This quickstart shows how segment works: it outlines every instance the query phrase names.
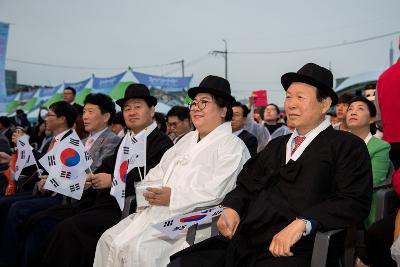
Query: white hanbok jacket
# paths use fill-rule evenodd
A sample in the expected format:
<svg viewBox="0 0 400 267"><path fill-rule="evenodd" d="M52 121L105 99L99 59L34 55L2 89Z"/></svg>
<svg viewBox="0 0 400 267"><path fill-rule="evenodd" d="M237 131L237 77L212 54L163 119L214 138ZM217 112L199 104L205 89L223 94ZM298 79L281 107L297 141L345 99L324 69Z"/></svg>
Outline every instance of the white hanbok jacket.
<svg viewBox="0 0 400 267"><path fill-rule="evenodd" d="M174 239L169 239L151 226L176 215L191 212L195 208L220 204L225 195L235 187L237 176L241 170L243 165L250 157L248 150L243 142L232 134L230 122L226 122L215 129L198 143L198 132L194 131L187 134L175 145L166 152L158 165L149 172L145 179L150 180L162 180L162 184L171 188L170 206L150 206L139 212L131 215L104 233L97 244L94 266L108 266L113 267L122 266L153 267L166 266L169 262L169 256L189 246L185 240L185 235L179 235Z"/></svg>

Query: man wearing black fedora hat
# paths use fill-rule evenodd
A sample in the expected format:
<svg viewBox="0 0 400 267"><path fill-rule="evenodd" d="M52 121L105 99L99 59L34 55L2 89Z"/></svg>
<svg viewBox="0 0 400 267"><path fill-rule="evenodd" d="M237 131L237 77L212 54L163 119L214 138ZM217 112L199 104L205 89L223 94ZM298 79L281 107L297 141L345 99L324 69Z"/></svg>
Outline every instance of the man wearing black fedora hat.
<svg viewBox="0 0 400 267"><path fill-rule="evenodd" d="M97 242L103 232L120 221L121 211L116 199L110 195L110 190L117 157L121 143L116 148L113 154L103 160L101 166L95 171L93 176L89 176L87 180L92 186L77 207L77 213L57 225L52 231L42 252L42 266L92 266ZM121 107L128 132L132 137L143 133L147 135L145 167L147 172L158 164L164 154L173 144L167 135L158 130L156 123L152 120L157 102L156 98L150 95L149 89L144 84L131 84L126 89L124 97L115 102ZM144 167L135 167L127 173L126 182L125 196L130 196L135 194L134 182L140 181L146 172Z"/></svg>
<svg viewBox="0 0 400 267"><path fill-rule="evenodd" d="M371 168L367 148L361 139L349 133L334 130L325 116L330 106L337 102L337 97L332 88L333 78L331 71L309 62L296 73L288 73L282 76L281 81L286 92L285 107L286 113L295 128L293 134L282 136L271 141L264 150L248 161L239 175L236 188L227 195L222 203L225 214L218 219L218 227L221 235L208 239L172 256L171 266L310 266L313 246L316 232L353 226L362 221L369 213L372 188ZM332 246L328 258L328 266L338 266L339 254L343 248L344 235Z"/></svg>

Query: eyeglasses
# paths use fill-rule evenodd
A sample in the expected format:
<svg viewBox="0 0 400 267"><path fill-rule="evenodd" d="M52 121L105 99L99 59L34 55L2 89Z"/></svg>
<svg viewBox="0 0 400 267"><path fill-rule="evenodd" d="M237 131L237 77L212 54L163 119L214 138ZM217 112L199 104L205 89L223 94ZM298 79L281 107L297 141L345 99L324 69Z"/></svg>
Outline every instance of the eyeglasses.
<svg viewBox="0 0 400 267"><path fill-rule="evenodd" d="M196 107L201 111L201 110L205 109L208 103L213 103L210 101L204 100L200 100L197 102L193 101L190 105L189 103L189 109L192 110L193 110L195 106Z"/></svg>

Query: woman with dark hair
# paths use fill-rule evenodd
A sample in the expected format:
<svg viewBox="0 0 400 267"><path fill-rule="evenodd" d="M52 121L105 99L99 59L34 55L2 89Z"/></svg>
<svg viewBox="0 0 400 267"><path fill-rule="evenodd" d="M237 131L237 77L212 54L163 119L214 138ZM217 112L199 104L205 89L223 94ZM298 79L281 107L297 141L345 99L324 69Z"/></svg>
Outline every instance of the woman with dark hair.
<svg viewBox="0 0 400 267"><path fill-rule="evenodd" d="M376 112L376 108L374 104L366 98L362 96L356 96L350 101L346 116L346 124L350 131L365 141L371 159L373 178L373 185L383 182L386 178L386 177L390 162L389 156L390 144L371 135L370 126L375 123ZM371 210L366 222L367 229L375 221L376 213L376 198L374 192L371 205Z"/></svg>
<svg viewBox="0 0 400 267"><path fill-rule="evenodd" d="M190 105L190 115L196 130L188 133L178 142L165 153L160 163L147 174L144 181L156 183L161 186L155 187L148 187L143 194L145 201L138 202L139 210L105 232L97 244L94 266L133 266L150 267L166 266L169 261L169 256L189 246L183 235L179 235L174 239L170 239L164 236L158 231L152 225L177 215L192 211L198 207L210 206L219 204L227 193L235 187L236 178L242 167L250 156L248 150L240 139L233 135L230 122L232 115L232 104L236 101L231 95L229 82L222 78L214 76L208 76L200 83L199 87L192 88L187 92L193 101Z"/></svg>

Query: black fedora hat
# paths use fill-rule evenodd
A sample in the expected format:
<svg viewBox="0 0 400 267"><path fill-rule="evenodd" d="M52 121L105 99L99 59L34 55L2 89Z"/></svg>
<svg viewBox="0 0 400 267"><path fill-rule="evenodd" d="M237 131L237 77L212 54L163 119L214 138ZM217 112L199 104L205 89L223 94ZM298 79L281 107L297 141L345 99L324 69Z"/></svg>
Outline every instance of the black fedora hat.
<svg viewBox="0 0 400 267"><path fill-rule="evenodd" d="M332 102L331 106L335 106L338 101L337 95L333 89L333 76L331 71L325 68L313 63L307 63L295 73L292 72L284 74L281 78L281 83L285 90L286 91L293 82L299 82L308 84L314 86L319 90L324 92L331 98Z"/></svg>
<svg viewBox="0 0 400 267"><path fill-rule="evenodd" d="M153 96L150 95L150 92L147 86L143 84L130 84L126 89L125 93L124 98L117 100L116 103L122 108L126 101L133 98L143 99L147 101L153 106L157 106L157 99Z"/></svg>
<svg viewBox="0 0 400 267"><path fill-rule="evenodd" d="M188 92L189 97L192 99L199 93L207 93L212 94L212 95L221 97L228 101L228 103L232 104L236 102L235 98L231 95L231 90L229 81L223 78L217 76L209 75L202 80L198 87L194 87L189 89Z"/></svg>

